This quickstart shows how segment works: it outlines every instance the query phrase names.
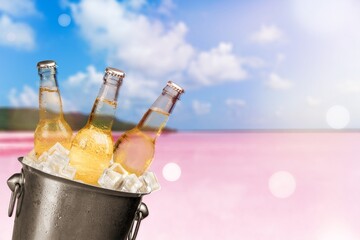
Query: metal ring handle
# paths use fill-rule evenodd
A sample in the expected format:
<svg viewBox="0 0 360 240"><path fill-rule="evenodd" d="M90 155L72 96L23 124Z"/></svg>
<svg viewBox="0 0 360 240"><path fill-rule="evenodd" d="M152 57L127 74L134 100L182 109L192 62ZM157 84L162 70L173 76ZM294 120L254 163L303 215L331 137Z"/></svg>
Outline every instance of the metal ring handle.
<svg viewBox="0 0 360 240"><path fill-rule="evenodd" d="M140 203L135 215L135 218L131 226L128 236L128 240L135 240L137 236L141 221L149 215L149 212L147 207L145 203ZM134 227L134 223L136 222L135 229Z"/></svg>
<svg viewBox="0 0 360 240"><path fill-rule="evenodd" d="M9 206L8 212L8 216L11 217L13 213L14 208L16 200L20 197L20 188L21 188L19 184L17 184L16 183L15 188L11 195Z"/></svg>
<svg viewBox="0 0 360 240"><path fill-rule="evenodd" d="M21 203L19 200L20 196L21 197L23 189L24 179L23 173L18 173L13 175L8 179L7 183L9 187L12 192L9 205L8 212L8 216L11 217L13 213L16 201L18 201L17 204L17 209L16 213L17 215L20 213Z"/></svg>

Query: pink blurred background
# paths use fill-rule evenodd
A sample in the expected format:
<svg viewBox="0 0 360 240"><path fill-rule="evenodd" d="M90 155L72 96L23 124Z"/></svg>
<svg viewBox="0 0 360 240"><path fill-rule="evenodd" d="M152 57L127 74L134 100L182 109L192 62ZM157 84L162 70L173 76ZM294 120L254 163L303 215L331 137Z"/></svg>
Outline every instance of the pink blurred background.
<svg viewBox="0 0 360 240"><path fill-rule="evenodd" d="M360 134L356 132L184 132L181 133L164 134L159 138L156 151L156 157L151 168L158 176L162 189L142 198L149 208L150 214L141 225L138 239L153 239L160 240L177 239L242 239L301 240L305 239L328 240L360 240L360 192L357 187L360 180L360 172L358 160L358 145ZM6 181L12 174L20 171L21 167L16 157L26 154L32 147L32 133L0 133L0 159L2 166L0 173L1 208L0 213L0 239L10 239L14 218L7 217L7 208L10 197L10 191L6 185Z"/></svg>

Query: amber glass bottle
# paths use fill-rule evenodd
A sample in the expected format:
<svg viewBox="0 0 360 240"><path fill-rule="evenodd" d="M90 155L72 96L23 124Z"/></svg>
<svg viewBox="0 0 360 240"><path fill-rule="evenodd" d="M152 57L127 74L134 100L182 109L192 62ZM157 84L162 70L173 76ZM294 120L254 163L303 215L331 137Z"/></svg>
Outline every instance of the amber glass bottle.
<svg viewBox="0 0 360 240"><path fill-rule="evenodd" d="M163 90L161 94L147 111L135 128L131 129L120 136L115 145L113 158L115 163L119 163L127 172L136 174L138 176L142 175L149 167L154 157L155 145L156 138L161 134L162 129L164 128L171 113L174 108L175 104L180 97L180 95L185 91L181 87L174 83L169 81Z"/></svg>
<svg viewBox="0 0 360 240"><path fill-rule="evenodd" d="M109 166L112 157L113 149L113 141L111 131L114 116L116 111L118 94L122 81L125 76L124 72L117 69L108 67L106 68L102 86L96 99L87 123L75 136L70 149L70 165L77 169L75 179L80 180L88 184L97 185L97 180L101 175L105 168Z"/></svg>
<svg viewBox="0 0 360 240"><path fill-rule="evenodd" d="M70 148L73 131L65 120L63 116L62 103L56 77L57 71L55 62L51 60L44 61L38 62L37 67L40 78L39 99L39 121L34 134L34 146L35 152L38 157L58 142L66 148Z"/></svg>

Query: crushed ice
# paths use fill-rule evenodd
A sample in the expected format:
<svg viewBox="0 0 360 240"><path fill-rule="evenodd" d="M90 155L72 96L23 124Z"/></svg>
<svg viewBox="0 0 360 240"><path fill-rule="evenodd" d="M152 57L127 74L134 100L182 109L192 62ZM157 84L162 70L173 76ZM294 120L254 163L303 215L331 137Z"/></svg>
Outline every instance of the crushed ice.
<svg viewBox="0 0 360 240"><path fill-rule="evenodd" d="M126 170L118 163L113 163L109 168L105 169L98 181L99 186L109 189L114 190L133 193L149 193L160 189L160 185L154 173L152 172L146 172L142 175L138 177L134 174L128 174ZM59 143L56 144L37 158L34 150L33 150L23 158L22 162L27 165L52 175L76 181L75 179L76 169L69 165L69 151Z"/></svg>

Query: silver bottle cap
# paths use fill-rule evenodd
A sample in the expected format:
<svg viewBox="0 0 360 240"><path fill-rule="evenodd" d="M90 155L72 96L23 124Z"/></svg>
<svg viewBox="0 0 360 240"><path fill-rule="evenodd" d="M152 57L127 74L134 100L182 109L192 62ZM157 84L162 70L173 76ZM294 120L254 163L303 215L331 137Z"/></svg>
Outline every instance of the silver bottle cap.
<svg viewBox="0 0 360 240"><path fill-rule="evenodd" d="M37 68L56 68L57 66L56 67L56 62L52 60L43 60L45 61L41 61L37 63Z"/></svg>
<svg viewBox="0 0 360 240"><path fill-rule="evenodd" d="M110 67L107 67L105 71L105 73L107 73L111 75L116 77L123 78L125 77L125 73L122 71L118 69Z"/></svg>
<svg viewBox="0 0 360 240"><path fill-rule="evenodd" d="M171 81L168 81L167 84L167 86L171 87L173 89L178 92L182 94L183 93L185 92L183 88Z"/></svg>

